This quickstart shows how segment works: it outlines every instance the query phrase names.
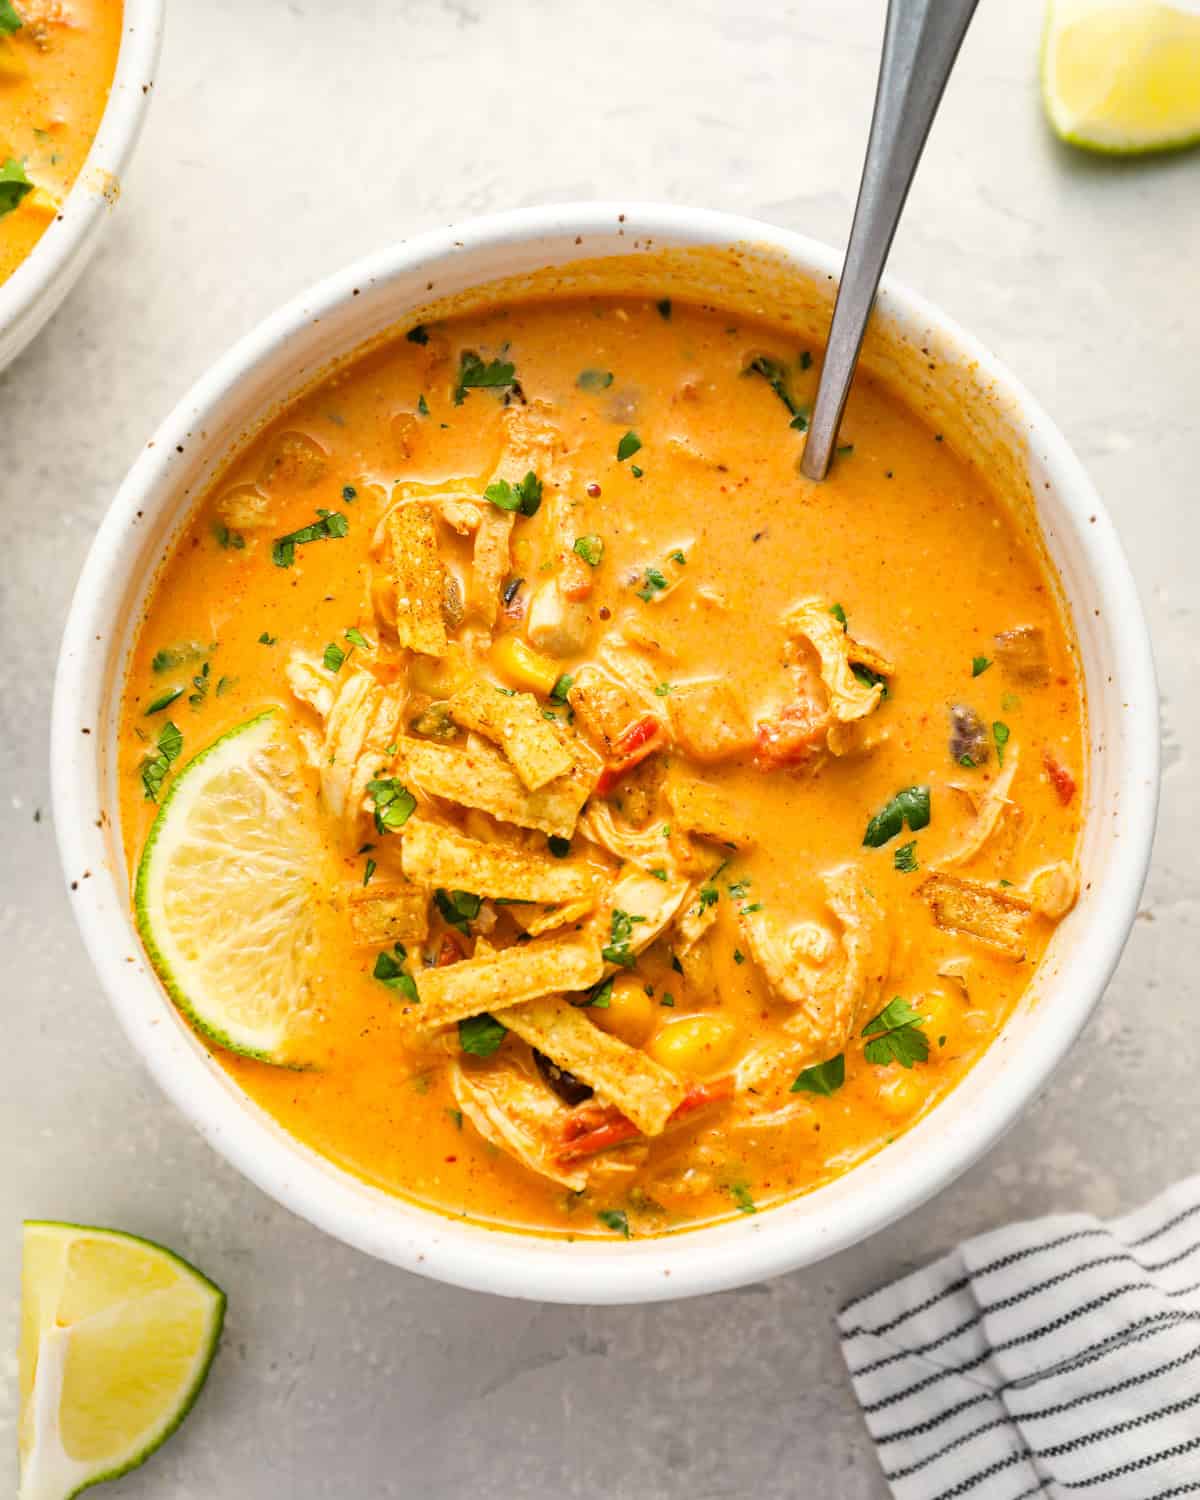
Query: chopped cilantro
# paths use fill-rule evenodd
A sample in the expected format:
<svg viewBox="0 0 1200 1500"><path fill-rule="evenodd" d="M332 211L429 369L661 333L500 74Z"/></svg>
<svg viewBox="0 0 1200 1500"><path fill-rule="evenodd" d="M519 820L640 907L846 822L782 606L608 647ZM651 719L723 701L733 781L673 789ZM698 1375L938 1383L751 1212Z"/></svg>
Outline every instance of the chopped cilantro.
<svg viewBox="0 0 1200 1500"><path fill-rule="evenodd" d="M466 936L470 936L469 923L478 917L482 902L480 896L460 890L446 890L438 887L434 894L435 903L443 919Z"/></svg>
<svg viewBox="0 0 1200 1500"><path fill-rule="evenodd" d="M670 298L663 298L656 301L656 308L660 316L665 320L670 320L672 316L672 303Z"/></svg>
<svg viewBox="0 0 1200 1500"><path fill-rule="evenodd" d="M610 1008L613 988L613 978L609 977L589 992L581 1002L577 1002L578 1008L596 1008L603 1009Z"/></svg>
<svg viewBox="0 0 1200 1500"><path fill-rule="evenodd" d="M347 519L343 513L318 510L318 520L289 534L275 539L272 548L272 560L277 567L288 568L294 564L296 546L324 539L332 539L346 537L349 528Z"/></svg>
<svg viewBox="0 0 1200 1500"><path fill-rule="evenodd" d="M886 677L859 663L854 663L851 667L852 674L859 683L868 688L872 687L878 684L882 685L881 698L887 698L889 694L889 689Z"/></svg>
<svg viewBox="0 0 1200 1500"><path fill-rule="evenodd" d="M157 752L144 761L141 768L141 774L146 801L157 802L159 793L171 766L181 753L183 742L182 733L172 721L167 721L160 729L156 740Z"/></svg>
<svg viewBox="0 0 1200 1500"><path fill-rule="evenodd" d="M655 695L661 697L666 697L672 692L672 685L668 682L662 682L657 684L654 690Z"/></svg>
<svg viewBox="0 0 1200 1500"><path fill-rule="evenodd" d="M642 449L642 443L638 435L632 430L628 430L619 441L616 453L617 461L624 462Z"/></svg>
<svg viewBox="0 0 1200 1500"><path fill-rule="evenodd" d="M661 867L657 867L649 870L649 874L654 878L662 882L667 882L669 878L667 870Z"/></svg>
<svg viewBox="0 0 1200 1500"><path fill-rule="evenodd" d="M556 835L549 835L547 841L549 851L554 858L566 858L571 852L570 840Z"/></svg>
<svg viewBox="0 0 1200 1500"><path fill-rule="evenodd" d="M323 654L323 664L326 669L335 673L339 671L346 658L346 653L335 642L330 642L325 646Z"/></svg>
<svg viewBox="0 0 1200 1500"><path fill-rule="evenodd" d="M530 517L536 514L541 504L543 488L541 482L533 471L529 471L516 485L502 479L487 486L484 492L484 498L503 511L516 512L523 516Z"/></svg>
<svg viewBox="0 0 1200 1500"><path fill-rule="evenodd" d="M836 453L839 456L848 456L854 453L854 443L846 443L837 446Z"/></svg>
<svg viewBox="0 0 1200 1500"><path fill-rule="evenodd" d="M644 470L639 466L633 463L630 468L631 473L634 478L639 479L644 476Z"/></svg>
<svg viewBox="0 0 1200 1500"><path fill-rule="evenodd" d="M732 955L735 963L741 966L745 961L745 955L740 949L735 948Z"/></svg>
<svg viewBox="0 0 1200 1500"><path fill-rule="evenodd" d="M830 607L829 612L841 625L844 631L848 629L848 622L846 613L843 606L839 603L835 603Z"/></svg>
<svg viewBox="0 0 1200 1500"><path fill-rule="evenodd" d="M163 710L182 696L185 690L182 686L176 686L155 698L147 707L144 712L147 717Z"/></svg>
<svg viewBox="0 0 1200 1500"><path fill-rule="evenodd" d="M788 374L786 367L778 361L766 355L756 355L747 365L743 371L743 375L757 374L763 378L783 403L793 419L804 416L804 410L795 400L790 389Z"/></svg>
<svg viewBox="0 0 1200 1500"><path fill-rule="evenodd" d="M176 647L160 649L153 657L151 663L152 671L159 674L185 664L199 660L217 647L215 642L207 645L197 642L191 642Z"/></svg>
<svg viewBox="0 0 1200 1500"><path fill-rule="evenodd" d="M894 868L901 873L911 873L916 871L919 867L916 855L916 841L912 840L896 849L894 856Z"/></svg>
<svg viewBox="0 0 1200 1500"><path fill-rule="evenodd" d="M746 895L752 883L749 878L744 878L728 885L728 891L731 898L740 899Z"/></svg>
<svg viewBox="0 0 1200 1500"><path fill-rule="evenodd" d="M567 701L569 692L575 680L571 674L563 673L556 680L549 695L552 701L563 703Z"/></svg>
<svg viewBox="0 0 1200 1500"><path fill-rule="evenodd" d="M744 1183L736 1182L728 1185L727 1189L739 1211L745 1214L754 1214L757 1210L748 1186Z"/></svg>
<svg viewBox="0 0 1200 1500"><path fill-rule="evenodd" d="M424 392L418 395L417 410L418 414L422 416L430 416L430 410Z"/></svg>
<svg viewBox="0 0 1200 1500"><path fill-rule="evenodd" d="M22 27L23 21L15 9L10 0L0 0L0 36L10 35Z"/></svg>
<svg viewBox="0 0 1200 1500"><path fill-rule="evenodd" d="M407 957L407 952L403 944L397 942L392 950L379 952L373 970L373 977L391 989L395 990L411 1003L419 1003L419 997L414 977L402 967ZM374 863L368 860L369 866Z"/></svg>
<svg viewBox="0 0 1200 1500"><path fill-rule="evenodd" d="M368 885L376 872L377 864L372 858L368 857L366 861L362 883L364 887Z"/></svg>
<svg viewBox="0 0 1200 1500"><path fill-rule="evenodd" d="M845 1063L844 1054L840 1054L819 1064L804 1069L797 1077L791 1086L790 1092L807 1092L823 1096L830 1096L844 1085L845 1074Z"/></svg>
<svg viewBox="0 0 1200 1500"><path fill-rule="evenodd" d="M232 530L223 523L218 522L213 525L213 533L220 547L224 549L241 550L245 548L245 537L240 533Z"/></svg>
<svg viewBox="0 0 1200 1500"><path fill-rule="evenodd" d="M631 1233L626 1212L618 1209L606 1209L597 1212L597 1219L609 1229L620 1234L626 1239L631 1238Z"/></svg>
<svg viewBox="0 0 1200 1500"><path fill-rule="evenodd" d="M1003 766L1005 749L1010 738L1010 729L1003 721L993 721L992 730L997 754L998 766Z"/></svg>
<svg viewBox="0 0 1200 1500"><path fill-rule="evenodd" d="M218 697L222 696L236 684L237 678L224 675L219 678L216 687L216 694Z"/></svg>
<svg viewBox="0 0 1200 1500"><path fill-rule="evenodd" d="M972 658L972 678L982 675L993 664L991 660L983 656L977 656Z"/></svg>
<svg viewBox="0 0 1200 1500"><path fill-rule="evenodd" d="M407 332L406 337L408 341L422 346L427 344L429 339L428 331L424 325L418 324L413 327Z"/></svg>
<svg viewBox="0 0 1200 1500"><path fill-rule="evenodd" d="M25 172L23 163L9 156L0 167L0 218L16 209L27 194L32 191L34 185ZM0 12L0 34L3 33L3 16Z"/></svg>
<svg viewBox="0 0 1200 1500"><path fill-rule="evenodd" d="M863 841L864 845L870 847L880 847L900 833L906 821L911 832L917 832L929 825L931 814L930 788L915 785L899 792L868 822Z"/></svg>
<svg viewBox="0 0 1200 1500"><path fill-rule="evenodd" d="M576 538L573 545L573 550L585 563L594 568L600 564L604 553L604 543L602 538L594 534L589 534Z"/></svg>
<svg viewBox="0 0 1200 1500"><path fill-rule="evenodd" d="M353 503L357 498L357 490L355 486L347 484L342 487L342 498L347 503Z"/></svg>
<svg viewBox="0 0 1200 1500"><path fill-rule="evenodd" d="M577 386L584 391L597 392L606 389L612 385L614 377L611 371L607 371L595 368L588 368L580 372L576 382Z"/></svg>
<svg viewBox="0 0 1200 1500"><path fill-rule="evenodd" d="M191 679L194 690L188 697L189 704L194 708L200 707L207 695L210 683L210 663L206 661L203 665L200 672Z"/></svg>
<svg viewBox="0 0 1200 1500"><path fill-rule="evenodd" d="M811 353L805 350L800 353L798 360L798 364L801 371L806 371L811 368L813 361Z"/></svg>
<svg viewBox="0 0 1200 1500"><path fill-rule="evenodd" d="M757 912L763 909L763 903L759 902L755 902L742 907L740 910L743 915Z"/></svg>
<svg viewBox="0 0 1200 1500"><path fill-rule="evenodd" d="M454 393L454 405L462 405L468 390L478 388L499 388L510 387L515 384L515 367L513 363L495 359L485 364L474 351L466 350L461 352L458 378Z"/></svg>
<svg viewBox="0 0 1200 1500"><path fill-rule="evenodd" d="M643 587L636 591L638 597L645 602L650 602L659 593L669 586L667 578L658 568L651 566L645 569Z"/></svg>
<svg viewBox="0 0 1200 1500"><path fill-rule="evenodd" d="M464 1052L483 1058L491 1057L499 1048L507 1033L507 1028L487 1012L479 1015L460 1020L458 1025L460 1045Z"/></svg>
<svg viewBox="0 0 1200 1500"><path fill-rule="evenodd" d="M271 646L277 644L278 638L269 634L268 632L263 631L258 638L259 643Z"/></svg>
<svg viewBox="0 0 1200 1500"><path fill-rule="evenodd" d="M673 1008L676 1002L672 994L666 991L661 997L659 1002L662 1007Z"/></svg>
<svg viewBox="0 0 1200 1500"><path fill-rule="evenodd" d="M924 1026L924 1020L902 997L895 997L884 1009L863 1028L862 1037L869 1038L864 1049L866 1061L884 1067L895 1061L910 1069L914 1062L925 1062L929 1053L928 1039L920 1028Z"/></svg>
<svg viewBox="0 0 1200 1500"><path fill-rule="evenodd" d="M463 1122L464 1118L463 1113L460 1109L452 1108L447 1108L447 1115L460 1132L463 1128Z"/></svg>
<svg viewBox="0 0 1200 1500"><path fill-rule="evenodd" d="M681 549L676 549L668 554L668 559L674 562L680 566L685 566L687 562L686 556Z"/></svg>
<svg viewBox="0 0 1200 1500"><path fill-rule="evenodd" d="M619 908L613 908L610 921L610 943L602 949L603 960L628 968L634 965L636 958L631 946L634 925L647 921L645 916L631 914Z"/></svg>
<svg viewBox="0 0 1200 1500"><path fill-rule="evenodd" d="M416 800L406 787L394 778L380 778L368 782L367 791L374 801L374 820L377 831L382 834L396 831L403 827L416 807Z"/></svg>
<svg viewBox="0 0 1200 1500"><path fill-rule="evenodd" d="M356 628L353 627L348 629L344 633L345 637L352 645L361 649L370 649L370 644L366 637Z"/></svg>
<svg viewBox="0 0 1200 1500"><path fill-rule="evenodd" d="M718 902L720 893L715 884L707 882L699 888L699 911L703 912Z"/></svg>

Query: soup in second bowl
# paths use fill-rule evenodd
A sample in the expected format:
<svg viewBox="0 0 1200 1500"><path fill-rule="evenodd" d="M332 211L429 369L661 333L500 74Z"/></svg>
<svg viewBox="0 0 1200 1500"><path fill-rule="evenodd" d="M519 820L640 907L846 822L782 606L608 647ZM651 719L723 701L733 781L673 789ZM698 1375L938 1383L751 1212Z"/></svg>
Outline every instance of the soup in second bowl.
<svg viewBox="0 0 1200 1500"><path fill-rule="evenodd" d="M297 1137L363 1178L441 1211L535 1233L647 1235L759 1210L828 1180L884 1146L962 1080L1031 982L1055 925L1076 900L1085 707L1075 647L1032 515L1000 494L890 389L859 379L831 478L815 486L796 473L818 369L794 335L707 306L599 295L519 303L412 328L313 387L231 461L162 564L125 681L120 743L123 830L144 942L171 994L249 1095Z"/></svg>
<svg viewBox="0 0 1200 1500"><path fill-rule="evenodd" d="M106 107L121 40L122 0L0 0L0 283L7 279L33 248L58 213L85 160Z"/></svg>

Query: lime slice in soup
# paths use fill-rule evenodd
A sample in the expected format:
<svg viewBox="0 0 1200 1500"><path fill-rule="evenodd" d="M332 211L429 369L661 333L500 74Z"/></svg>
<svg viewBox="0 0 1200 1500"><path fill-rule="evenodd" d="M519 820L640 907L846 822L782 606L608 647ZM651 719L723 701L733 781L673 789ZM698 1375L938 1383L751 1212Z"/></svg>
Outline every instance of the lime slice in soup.
<svg viewBox="0 0 1200 1500"><path fill-rule="evenodd" d="M138 927L151 960L174 1001L204 1036L231 1051L282 1065L302 1064L297 1043L310 1002L321 847L315 820L315 802L303 776L298 748L281 714L269 710L228 732L179 770L152 827L136 876L135 905Z"/></svg>
<svg viewBox="0 0 1200 1500"><path fill-rule="evenodd" d="M1042 58L1042 93L1050 123L1061 139L1083 148L1115 154L1130 154L1186 146L1200 140L1200 15L1194 5L1166 4L1153 0L1050 0Z"/></svg>
<svg viewBox="0 0 1200 1500"><path fill-rule="evenodd" d="M24 1226L19 1381L20 1398L19 1447L21 1474L19 1500L65 1500L91 1485L118 1476L139 1465L167 1439L187 1414L202 1387L218 1343L227 1300L221 1290L183 1260L156 1244L116 1231L49 1222L29 1222Z"/></svg>

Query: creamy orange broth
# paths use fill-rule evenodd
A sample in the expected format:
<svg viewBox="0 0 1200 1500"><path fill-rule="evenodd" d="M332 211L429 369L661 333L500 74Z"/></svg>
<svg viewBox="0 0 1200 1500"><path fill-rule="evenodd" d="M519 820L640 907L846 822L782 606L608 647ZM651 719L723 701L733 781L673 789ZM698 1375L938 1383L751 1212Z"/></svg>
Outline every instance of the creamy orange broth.
<svg viewBox="0 0 1200 1500"><path fill-rule="evenodd" d="M557 658L568 675L620 630L663 687L650 701L661 714L681 684L717 676L735 685L753 722L768 723L798 697L819 710L826 694L803 642L786 667L783 616L803 599L841 607L851 637L888 658L887 695L864 721L865 747L840 757L819 747L803 764L762 768L752 748L700 765L677 743L608 793L615 818L670 821L654 794L654 766L665 760L724 792L751 846L710 850L716 921L686 965L674 965L671 929L633 968L653 1034L689 1016L728 1020L724 1042L680 1063L688 1085L729 1078L753 1047L787 1044L796 1002L782 998L745 939L755 909L781 933L808 921L844 942L826 904L821 873L849 866L883 912L889 956L844 1043L810 1050L807 1066L844 1054L844 1084L828 1095L790 1089L794 1065L769 1087L695 1110L658 1136L591 1157L582 1192L548 1179L481 1137L450 1090L455 1028L439 1046L413 1042L412 1007L372 975L379 950L353 946L345 906L374 860L376 881L397 873L404 834L361 834L374 849L335 854L337 878L326 876L307 1072L215 1053L243 1089L296 1136L367 1180L444 1212L523 1230L558 1234L659 1233L761 1208L838 1176L908 1127L965 1077L1031 980L1054 924L1030 912L1023 962L934 922L924 882L974 825L973 803L999 775L992 724L1006 725L1020 831L954 872L1021 899L1037 872L1076 860L1084 766L1082 688L1076 657L1032 519L1007 503L893 392L859 377L830 480L813 486L795 468L803 439L766 376L746 369L763 352L782 364L795 406L811 402L818 368L793 337L715 309L626 297L535 301L448 321L376 349L302 397L230 463L163 564L130 665L119 737L123 833L132 870L155 814L139 775L149 742L169 716L185 737L179 764L250 715L277 704L319 743L319 719L289 692L284 665L297 649L317 656L355 627L370 640L329 681L364 666L391 683L404 668L372 606L373 538L397 480L438 487L461 476L545 476L541 510L516 520L507 580L525 579L496 633L527 631L530 589L563 575L554 529L602 538L581 649ZM917 1010L929 1057L909 1068L866 1061L863 1029L897 995ZM456 686L455 671L504 677L468 618L466 652L446 663L415 656L406 722ZM866 848L864 828L901 788L930 788L930 824ZM202 664L155 672L155 653L191 642L211 647L203 696L147 716L147 705L173 684L192 688ZM459 405L452 398L463 351L512 361L520 389L471 389ZM1044 636L1044 680L1033 686L1000 661L996 636L1024 626ZM318 508L346 516L347 535L297 546L292 567L272 563L272 540L315 521ZM977 766L955 762L948 747L951 704L969 704L989 732ZM442 558L469 582L469 543L439 522ZM435 916L429 939L409 958L418 981L450 930ZM536 1080L526 1044L509 1034L497 1055ZM501 907L491 943L513 943L512 917ZM630 459L615 456L628 430L642 442ZM667 579L646 600L648 567ZM467 1074L497 1065L464 1058ZM229 516L263 521L231 529Z"/></svg>
<svg viewBox="0 0 1200 1500"><path fill-rule="evenodd" d="M10 8L0 4L0 282L4 281L27 256L55 216L82 167L106 107L121 40L121 0L13 0ZM10 32L13 14L23 23Z"/></svg>

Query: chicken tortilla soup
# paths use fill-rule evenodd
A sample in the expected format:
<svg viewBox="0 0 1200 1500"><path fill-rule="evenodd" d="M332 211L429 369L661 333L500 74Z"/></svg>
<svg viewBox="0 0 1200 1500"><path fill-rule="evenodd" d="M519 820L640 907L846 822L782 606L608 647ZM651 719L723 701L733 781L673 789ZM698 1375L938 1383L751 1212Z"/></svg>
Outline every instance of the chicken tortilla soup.
<svg viewBox="0 0 1200 1500"><path fill-rule="evenodd" d="M121 40L122 5L119 0L0 0L0 284L12 274L55 218L88 153L106 107Z"/></svg>
<svg viewBox="0 0 1200 1500"><path fill-rule="evenodd" d="M890 389L860 374L830 479L816 486L797 475L818 355L778 328L684 301L595 294L524 300L405 329L311 387L232 458L165 557L132 653L119 723L122 818L140 934L166 989L241 1088L293 1135L360 1177L440 1212L529 1233L639 1237L760 1211L845 1173L935 1106L989 1046L1035 974L1053 930L1076 902L1086 714L1076 647L1029 503L1010 498Z"/></svg>

